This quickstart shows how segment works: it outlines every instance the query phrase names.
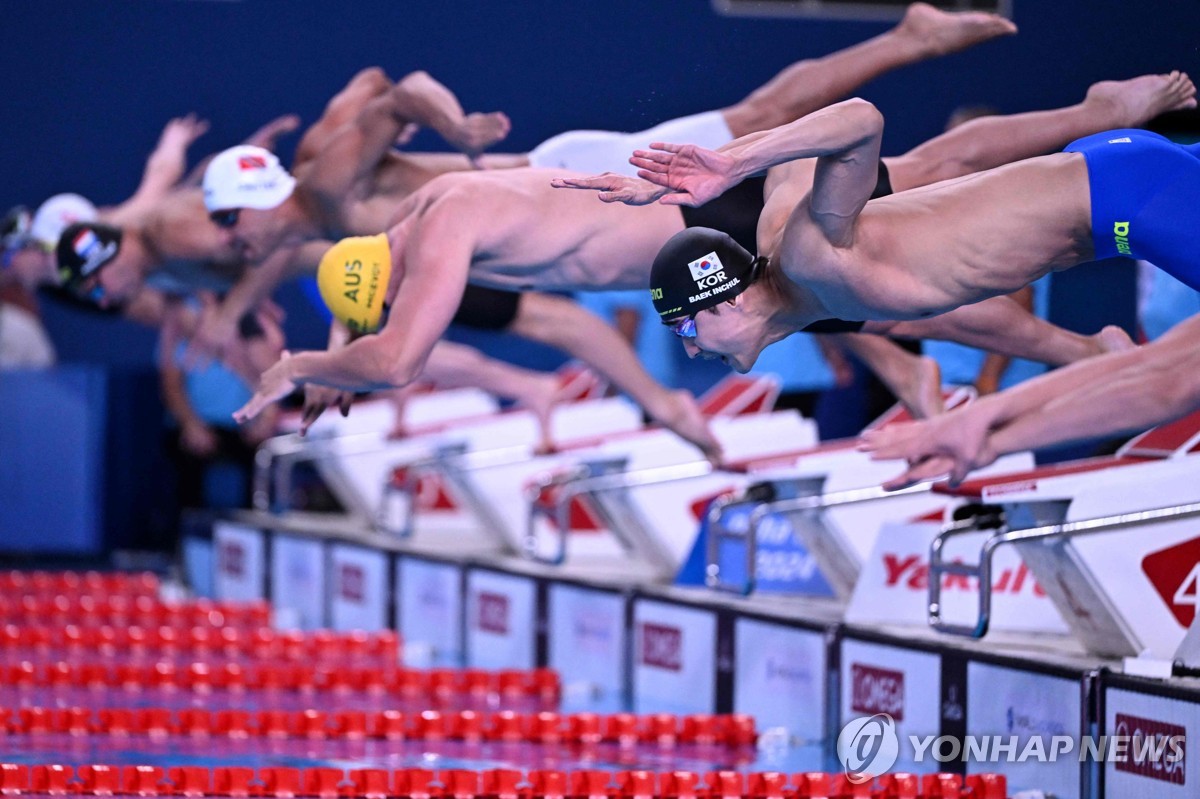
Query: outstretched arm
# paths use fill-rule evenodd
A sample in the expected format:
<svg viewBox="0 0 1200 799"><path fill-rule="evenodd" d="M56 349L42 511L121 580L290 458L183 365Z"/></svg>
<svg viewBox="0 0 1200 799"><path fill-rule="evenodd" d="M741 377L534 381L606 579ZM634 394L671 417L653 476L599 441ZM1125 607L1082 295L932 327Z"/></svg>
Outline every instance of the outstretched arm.
<svg viewBox="0 0 1200 799"><path fill-rule="evenodd" d="M234 417L240 422L253 417L267 405L286 396L300 384L313 383L349 391L366 391L406 385L420 375L434 343L441 337L459 306L475 244L471 234L461 222L462 215L469 212L449 194L433 202L417 221L407 220L404 235L395 227L390 235L393 272L402 274L384 327L377 334L362 336L336 352L285 353L279 363L263 374L257 393Z"/></svg>
<svg viewBox="0 0 1200 799"><path fill-rule="evenodd" d="M746 178L778 164L802 158L818 158L810 214L835 244L846 238L856 216L875 188L884 118L872 104L860 99L852 99L829 107L772 130L751 134L713 151L690 145L653 143L651 150L637 150L629 161L639 168L638 176L676 192L663 198L662 203L696 205L708 202Z"/></svg>
<svg viewBox="0 0 1200 799"><path fill-rule="evenodd" d="M156 146L147 159L141 182L133 195L121 204L107 211L104 217L112 223L121 225L133 224L143 215L161 201L185 175L187 151L191 144L208 130L208 122L192 114L171 119L164 128Z"/></svg>
<svg viewBox="0 0 1200 799"><path fill-rule="evenodd" d="M894 488L949 472L956 483L970 471L985 466L1004 453L1115 433L1136 431L1183 414L1200 406L1200 379L1195 378L1200 359L1193 342L1200 333L1200 315L1179 324L1159 340L1139 349L1116 352L1077 363L981 400L965 408L920 423L893 426L864 435L862 447L878 458L906 458L911 468L887 485Z"/></svg>

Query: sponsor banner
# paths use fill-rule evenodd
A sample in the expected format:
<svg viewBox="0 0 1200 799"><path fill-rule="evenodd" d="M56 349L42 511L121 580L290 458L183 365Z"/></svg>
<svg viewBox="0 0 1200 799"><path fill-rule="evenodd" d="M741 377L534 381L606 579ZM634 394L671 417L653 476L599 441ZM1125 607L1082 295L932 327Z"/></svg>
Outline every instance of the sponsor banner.
<svg viewBox="0 0 1200 799"><path fill-rule="evenodd" d="M941 727L941 664L939 655L844 638L841 647L840 674L841 692L839 726L853 719L883 714L890 716L901 739L909 735L938 735ZM895 769L899 771L920 771L908 750L901 750Z"/></svg>
<svg viewBox="0 0 1200 799"><path fill-rule="evenodd" d="M633 692L635 712L713 713L715 709L717 617L714 611L648 600L636 600L634 609L633 645Z"/></svg>
<svg viewBox="0 0 1200 799"><path fill-rule="evenodd" d="M271 584L270 595L277 627L308 630L326 627L326 607L325 558L324 547L320 541L275 533L272 537L271 562Z"/></svg>
<svg viewBox="0 0 1200 799"><path fill-rule="evenodd" d="M930 544L941 528L941 522L919 521L884 525L864 566L847 610L846 621L851 623L927 625L928 605L928 555ZM992 630L1014 630L1066 634L1068 629L1054 605L1033 578L1014 547L1000 547L993 557ZM978 607L977 580L948 574L943 579L943 620L954 623L974 624ZM987 532L953 539L947 543L946 557L975 564Z"/></svg>
<svg viewBox="0 0 1200 799"><path fill-rule="evenodd" d="M215 599L222 601L241 601L260 600L265 598L265 535L261 530L227 522L216 522L214 526L213 538L214 546L214 579L213 584Z"/></svg>
<svg viewBox="0 0 1200 799"><path fill-rule="evenodd" d="M463 626L462 571L460 566L413 559L401 558L397 566L396 616L398 629L404 642L403 653L405 664L412 667L440 667L459 666L463 661Z"/></svg>
<svg viewBox="0 0 1200 799"><path fill-rule="evenodd" d="M773 514L764 518L759 527L756 542L756 592L823 597L833 597L832 589L821 573L814 557L810 554L794 531L793 526L786 516ZM720 544L718 556L723 581L733 584L745 583L745 558L746 538L725 537ZM747 532L750 518L757 507L750 505L740 505L725 511L722 517L723 524L731 532Z"/></svg>
<svg viewBox="0 0 1200 799"><path fill-rule="evenodd" d="M502 668L528 669L536 666L536 582L531 578L472 569L467 576L466 609L466 641L467 663L471 667L495 669Z"/></svg>
<svg viewBox="0 0 1200 799"><path fill-rule="evenodd" d="M387 627L387 614L389 599L389 578L388 557L384 552L336 544L330 550L329 568L330 623L334 630L379 630Z"/></svg>
<svg viewBox="0 0 1200 799"><path fill-rule="evenodd" d="M1104 764L1106 796L1119 796L1123 799L1167 799L1196 796L1199 777L1189 769L1188 758L1194 747L1189 735L1200 729L1200 703L1142 694L1122 689L1108 689L1105 693L1105 716L1103 732L1122 746L1123 751L1107 753Z"/></svg>
<svg viewBox="0 0 1200 799"><path fill-rule="evenodd" d="M747 618L735 620L735 643L734 712L754 715L760 731L783 728L791 739L821 740L825 738L827 649L823 634Z"/></svg>
<svg viewBox="0 0 1200 799"><path fill-rule="evenodd" d="M569 712L571 702L581 702L579 709L597 712L615 712L623 708L625 689L625 670L624 666L627 638L625 626L626 598L618 594L562 584L550 584L548 591L548 666L559 672L564 686L564 712Z"/></svg>
<svg viewBox="0 0 1200 799"><path fill-rule="evenodd" d="M1017 736L1016 751L1024 751L1030 739L1039 736L1046 740L1065 735L1076 739L1083 735L1080 681L971 661L967 666L967 736ZM1081 763L1077 757L1063 757L1050 762L1038 762L1033 759L968 765L968 771L1005 774L1010 794L1037 789L1064 799L1080 796Z"/></svg>

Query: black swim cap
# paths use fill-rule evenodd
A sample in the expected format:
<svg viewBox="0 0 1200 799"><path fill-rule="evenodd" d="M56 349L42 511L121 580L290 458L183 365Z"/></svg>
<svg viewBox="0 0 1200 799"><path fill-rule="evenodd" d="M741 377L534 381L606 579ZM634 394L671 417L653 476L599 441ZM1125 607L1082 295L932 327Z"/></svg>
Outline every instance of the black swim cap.
<svg viewBox="0 0 1200 799"><path fill-rule="evenodd" d="M57 266L60 285L73 289L115 258L119 253L122 236L121 228L95 223L76 223L67 227L60 237L56 250Z"/></svg>
<svg viewBox="0 0 1200 799"><path fill-rule="evenodd" d="M710 228L694 227L676 234L664 245L654 260L651 271L651 293L655 308L663 319L694 314L737 296L752 283L761 260L756 258L727 234Z"/></svg>

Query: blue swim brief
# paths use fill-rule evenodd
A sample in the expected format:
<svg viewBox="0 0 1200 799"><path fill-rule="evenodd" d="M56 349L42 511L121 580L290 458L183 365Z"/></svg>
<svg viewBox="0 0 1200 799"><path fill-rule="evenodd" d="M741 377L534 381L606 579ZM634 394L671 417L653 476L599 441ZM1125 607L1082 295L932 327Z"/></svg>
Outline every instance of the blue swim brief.
<svg viewBox="0 0 1200 799"><path fill-rule="evenodd" d="M1067 146L1066 152L1080 152L1086 160L1090 187L1092 232L1096 259L1123 256L1149 261L1191 287L1200 291L1200 145L1183 146L1149 131L1128 129L1108 131L1080 139Z"/></svg>

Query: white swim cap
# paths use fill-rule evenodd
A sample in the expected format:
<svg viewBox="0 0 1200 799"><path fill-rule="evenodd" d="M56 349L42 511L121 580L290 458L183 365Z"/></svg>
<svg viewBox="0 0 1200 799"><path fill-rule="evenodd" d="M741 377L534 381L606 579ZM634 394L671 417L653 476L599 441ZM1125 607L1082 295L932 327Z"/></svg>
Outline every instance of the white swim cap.
<svg viewBox="0 0 1200 799"><path fill-rule="evenodd" d="M29 230L29 236L47 249L53 248L57 245L64 230L71 224L94 221L97 217L97 209L91 202L77 194L65 193L50 197L35 211Z"/></svg>
<svg viewBox="0 0 1200 799"><path fill-rule="evenodd" d="M206 169L203 180L205 206L210 211L246 208L265 210L275 208L290 196L296 180L283 168L274 154L264 148L247 145L239 145L221 152L212 159Z"/></svg>

